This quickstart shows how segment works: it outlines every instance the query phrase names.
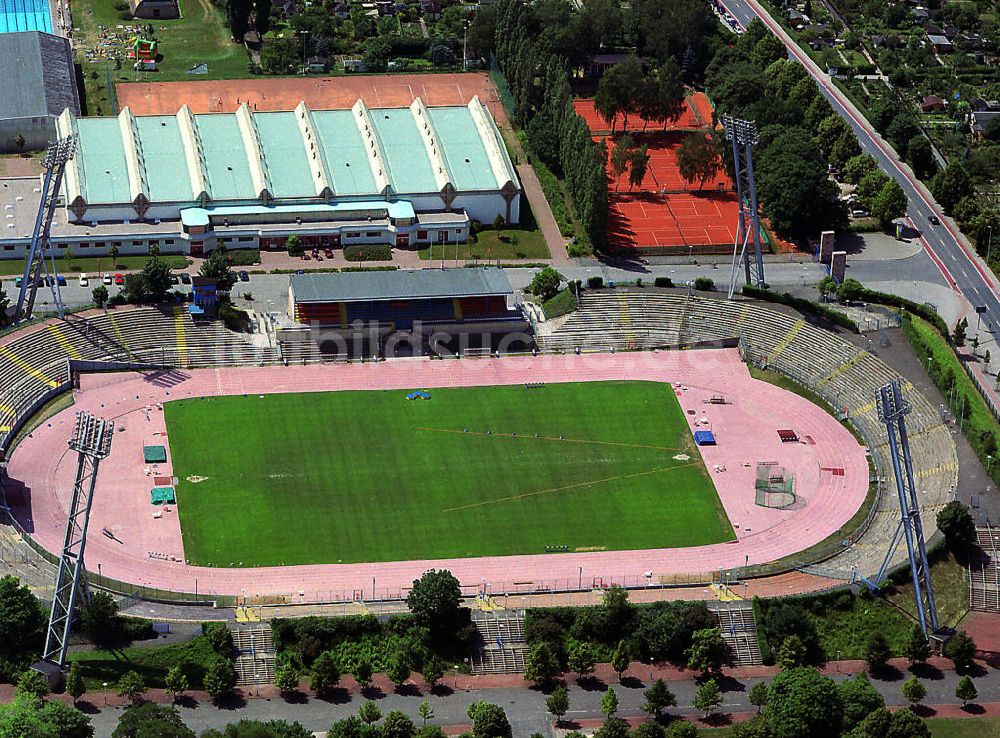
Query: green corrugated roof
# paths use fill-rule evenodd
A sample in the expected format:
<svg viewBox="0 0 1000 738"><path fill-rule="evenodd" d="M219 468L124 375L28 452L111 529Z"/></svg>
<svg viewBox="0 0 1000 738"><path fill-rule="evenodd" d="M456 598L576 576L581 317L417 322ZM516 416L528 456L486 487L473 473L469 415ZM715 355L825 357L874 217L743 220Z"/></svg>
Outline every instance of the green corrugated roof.
<svg viewBox="0 0 1000 738"><path fill-rule="evenodd" d="M514 292L502 269L495 268L466 268L446 270L427 269L346 273L324 273L291 275L291 285L296 302L350 302L398 299L419 299L508 295Z"/></svg>
<svg viewBox="0 0 1000 738"><path fill-rule="evenodd" d="M371 109L370 114L388 164L395 190L400 193L431 193L439 190L422 138L412 114L408 108L393 108L391 109Z"/></svg>
<svg viewBox="0 0 1000 738"><path fill-rule="evenodd" d="M295 113L287 111L281 112L263 112L254 114L270 180L272 195L277 198L285 198L315 196L316 192L310 173L310 166L304 146L301 132L295 119Z"/></svg>
<svg viewBox="0 0 1000 738"><path fill-rule="evenodd" d="M336 195L370 194L376 192L376 184L368 159L367 147L353 119L353 113L349 110L338 110L334 111L312 111L318 138L322 141L327 167Z"/></svg>
<svg viewBox="0 0 1000 738"><path fill-rule="evenodd" d="M79 141L75 158L83 172L86 185L86 199L92 203L131 202L131 194L123 142L117 118L79 118L78 123Z"/></svg>
<svg viewBox="0 0 1000 738"><path fill-rule="evenodd" d="M238 124L234 115L228 114L202 114L194 116L204 152L211 196L216 200L253 199L260 193L255 192L247 160L246 152Z"/></svg>
<svg viewBox="0 0 1000 738"><path fill-rule="evenodd" d="M459 190L493 190L499 186L490 164L487 152L471 114L467 107L437 107L427 109L438 136L438 140L455 187Z"/></svg>
<svg viewBox="0 0 1000 738"><path fill-rule="evenodd" d="M155 202L164 201L184 202L193 200L197 193L192 193L189 173L184 155L181 135L176 116L145 116L134 118L141 142L148 199Z"/></svg>

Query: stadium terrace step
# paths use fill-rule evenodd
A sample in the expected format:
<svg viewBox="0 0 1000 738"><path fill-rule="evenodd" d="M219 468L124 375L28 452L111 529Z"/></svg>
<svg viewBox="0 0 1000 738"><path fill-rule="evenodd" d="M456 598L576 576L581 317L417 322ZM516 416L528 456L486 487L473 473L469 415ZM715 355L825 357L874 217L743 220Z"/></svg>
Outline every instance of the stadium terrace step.
<svg viewBox="0 0 1000 738"><path fill-rule="evenodd" d="M718 616L720 630L728 648L731 662L734 666L760 665L762 661L753 609L751 604L745 601L734 602L711 602L708 607Z"/></svg>
<svg viewBox="0 0 1000 738"><path fill-rule="evenodd" d="M275 651L270 626L266 624L257 625L241 625L237 627L230 626L233 640L235 654L234 665L237 675L237 685L243 686L273 682L275 673Z"/></svg>
<svg viewBox="0 0 1000 738"><path fill-rule="evenodd" d="M478 633L470 662L473 673L482 674L499 674L523 672L528 647L524 636L524 624L525 616L523 610L486 611L472 611L472 622Z"/></svg>

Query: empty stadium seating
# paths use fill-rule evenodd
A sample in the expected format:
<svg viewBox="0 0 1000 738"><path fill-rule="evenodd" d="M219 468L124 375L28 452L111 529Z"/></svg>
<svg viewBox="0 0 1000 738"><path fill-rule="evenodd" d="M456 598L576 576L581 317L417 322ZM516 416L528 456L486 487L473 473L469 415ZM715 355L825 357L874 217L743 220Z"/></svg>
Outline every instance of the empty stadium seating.
<svg viewBox="0 0 1000 738"><path fill-rule="evenodd" d="M552 351L603 351L663 347L670 348L737 340L747 359L780 372L820 395L841 416L847 417L868 446L883 483L869 526L844 539L840 554L807 569L815 573L849 580L857 572L871 574L877 571L900 518L884 428L878 421L875 399L876 390L899 375L875 355L830 332L814 327L797 314L744 300L713 299L691 291L637 288L584 291L577 311L540 328L537 340L542 349ZM929 538L936 529L936 513L949 500L957 482L958 464L954 441L933 405L904 380L913 408L907 420L925 536ZM898 549L893 564L903 563L906 550Z"/></svg>
<svg viewBox="0 0 1000 738"><path fill-rule="evenodd" d="M474 673L491 673L495 674L523 672L527 650L524 632L524 611L505 611L473 612L472 621L477 630L478 643L473 649L471 668Z"/></svg>
<svg viewBox="0 0 1000 738"><path fill-rule="evenodd" d="M736 666L760 665L762 660L752 605L746 601L736 601L732 602L711 602L708 607L718 616L720 630L728 648L731 663Z"/></svg>

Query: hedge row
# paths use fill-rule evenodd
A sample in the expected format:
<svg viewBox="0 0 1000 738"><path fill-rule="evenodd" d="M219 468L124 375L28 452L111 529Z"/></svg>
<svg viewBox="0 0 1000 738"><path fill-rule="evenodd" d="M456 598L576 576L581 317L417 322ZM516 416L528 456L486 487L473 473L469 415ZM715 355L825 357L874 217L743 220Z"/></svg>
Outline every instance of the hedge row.
<svg viewBox="0 0 1000 738"><path fill-rule="evenodd" d="M355 245L345 246L343 250L346 261L387 261L392 259L391 246L384 244L368 244L364 245Z"/></svg>
<svg viewBox="0 0 1000 738"><path fill-rule="evenodd" d="M815 315L854 332L859 332L857 324L847 316L840 312L821 304L814 303L808 300L797 297L789 293L778 293L770 290L757 288L746 284L741 291L744 296L789 306L803 313Z"/></svg>

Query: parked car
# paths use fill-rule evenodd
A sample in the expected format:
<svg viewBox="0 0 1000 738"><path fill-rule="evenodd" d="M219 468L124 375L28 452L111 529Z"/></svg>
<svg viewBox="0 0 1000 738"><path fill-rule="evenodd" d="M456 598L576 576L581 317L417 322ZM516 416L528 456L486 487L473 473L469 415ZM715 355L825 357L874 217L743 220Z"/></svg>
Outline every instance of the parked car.
<svg viewBox="0 0 1000 738"><path fill-rule="evenodd" d="M180 274L180 281L186 285L191 284L191 279L190 275L185 272Z"/></svg>
<svg viewBox="0 0 1000 738"><path fill-rule="evenodd" d="M79 287L89 287L89 277L85 272L79 275L78 282Z"/></svg>
<svg viewBox="0 0 1000 738"><path fill-rule="evenodd" d="M175 285L179 284L180 281L178 276L174 274L170 274L170 284Z"/></svg>
<svg viewBox="0 0 1000 738"><path fill-rule="evenodd" d="M16 276L14 280L15 287L16 287L20 288L22 284L23 280L23 276Z"/></svg>
<svg viewBox="0 0 1000 738"><path fill-rule="evenodd" d="M56 278L56 281L59 286L66 286L67 282L66 278L62 275L58 275Z"/></svg>
<svg viewBox="0 0 1000 738"><path fill-rule="evenodd" d="M104 274L101 280L103 285L108 286L112 285L113 282L111 274Z"/></svg>
<svg viewBox="0 0 1000 738"><path fill-rule="evenodd" d="M238 277L240 281L247 282L249 281L249 276L248 271L242 270L238 272Z"/></svg>
<svg viewBox="0 0 1000 738"><path fill-rule="evenodd" d="M124 285L125 281L124 277L121 273L117 273L114 277L114 283L119 286Z"/></svg>

